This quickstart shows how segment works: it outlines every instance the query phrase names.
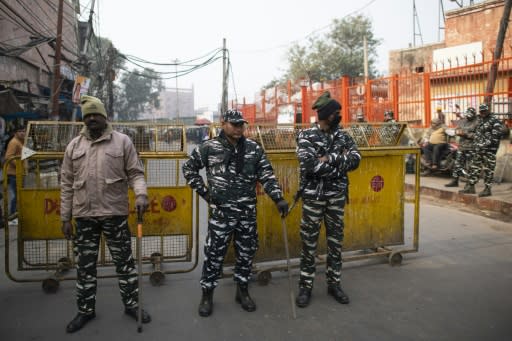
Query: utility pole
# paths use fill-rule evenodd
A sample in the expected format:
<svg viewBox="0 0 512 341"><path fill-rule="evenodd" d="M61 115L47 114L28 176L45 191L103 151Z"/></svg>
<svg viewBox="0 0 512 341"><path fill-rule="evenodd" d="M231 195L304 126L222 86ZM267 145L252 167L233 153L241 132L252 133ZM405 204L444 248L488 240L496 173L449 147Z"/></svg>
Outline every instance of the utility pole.
<svg viewBox="0 0 512 341"><path fill-rule="evenodd" d="M178 64L179 60L177 59L175 59L175 72L176 74L175 79L176 97L176 110L177 118L176 123L179 124L180 120L180 113L179 100L178 81Z"/></svg>
<svg viewBox="0 0 512 341"><path fill-rule="evenodd" d="M227 39L223 38L223 78L222 91L221 112L221 116L226 110L227 112L228 102L228 91L227 87L228 81L228 62L226 52L226 40Z"/></svg>
<svg viewBox="0 0 512 341"><path fill-rule="evenodd" d="M114 111L113 110L114 97L113 90L114 70L113 66L116 52L112 44L110 44L107 53L108 58L107 61L107 65L105 75L106 73L108 104L107 113L110 119L112 119Z"/></svg>
<svg viewBox="0 0 512 341"><path fill-rule="evenodd" d="M486 95L484 101L485 103L490 104L492 100L497 74L499 60L501 57L505 38L512 6L512 0L505 0L504 8L501 20L494 53L493 58L493 62L490 69L488 79L486 90Z"/></svg>
<svg viewBox="0 0 512 341"><path fill-rule="evenodd" d="M423 45L423 41L421 31L419 20L416 7L416 3L415 0L413 0L413 47L416 47L416 36L419 36L421 40L421 44ZM420 33L416 33L416 25L418 28L418 32Z"/></svg>
<svg viewBox="0 0 512 341"><path fill-rule="evenodd" d="M364 80L365 84L367 83L369 78L368 61L368 50L366 34L363 39L363 48L364 66Z"/></svg>
<svg viewBox="0 0 512 341"><path fill-rule="evenodd" d="M61 61L62 37L63 11L63 0L59 0L58 9L57 32L55 52L54 67L54 74L52 90L51 103L52 103L51 110L51 120L59 120L59 98L61 83L60 67Z"/></svg>

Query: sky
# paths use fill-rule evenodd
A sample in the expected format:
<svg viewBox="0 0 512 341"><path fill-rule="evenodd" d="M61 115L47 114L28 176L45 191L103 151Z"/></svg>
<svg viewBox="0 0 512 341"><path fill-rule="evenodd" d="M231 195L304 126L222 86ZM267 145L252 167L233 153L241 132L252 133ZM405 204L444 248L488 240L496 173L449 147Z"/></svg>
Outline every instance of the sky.
<svg viewBox="0 0 512 341"><path fill-rule="evenodd" d="M94 26L96 35L110 39L121 53L152 62L167 63L190 60L204 56L222 46L225 37L232 70L229 79L228 98L253 103L256 94L262 86L283 75L287 67L286 52L294 43L306 44L309 37L321 37L328 32L333 19L341 19L349 15L362 14L372 19L374 36L382 41L377 49L378 53L376 68L381 73L387 76L388 54L390 50L406 48L413 43L413 0L317 0L313 1L283 0L273 1L265 0L253 1L231 0L188 0L184 1L154 0L139 1L131 0L116 1L96 0ZM165 81L167 88L194 88L196 108L208 107L211 111L217 109L222 95L222 59L187 75ZM440 34L440 0L416 0L416 11L423 44L433 43L444 39L443 30ZM82 20L87 20L91 0L82 1ZM454 1L443 0L445 12L459 7ZM157 71L176 72L175 66L155 67ZM416 35L416 47L421 45L420 37ZM467 6L470 0L457 0ZM134 68L133 64L127 64L128 68Z"/></svg>

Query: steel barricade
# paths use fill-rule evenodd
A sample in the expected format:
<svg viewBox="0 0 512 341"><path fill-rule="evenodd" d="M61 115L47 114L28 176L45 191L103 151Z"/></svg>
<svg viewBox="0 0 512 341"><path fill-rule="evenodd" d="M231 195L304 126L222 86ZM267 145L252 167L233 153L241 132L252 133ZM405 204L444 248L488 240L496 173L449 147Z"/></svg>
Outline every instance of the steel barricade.
<svg viewBox="0 0 512 341"><path fill-rule="evenodd" d="M351 261L386 256L391 266L400 264L404 253L417 252L419 243L419 172L416 172L416 187L412 197L405 197L405 165L406 157L411 154L416 155L416 169L419 169L420 149L414 141L403 135L407 125L403 123L383 124L358 125L356 129L364 134L367 138L357 141L363 159L358 169L349 173L350 189L349 201L345 207L345 222L343 248L343 261ZM283 190L284 197L291 205L299 183L299 166L295 151L296 143L296 133L303 127L276 125L249 127L246 135L261 144L265 150ZM281 231L281 218L273 202L264 192L262 188L257 186L257 221L259 237L259 249L255 256L253 269L260 284L267 284L271 277L271 270L286 270L286 265L279 261L285 260L284 240ZM293 267L297 267L301 249L300 224L302 209L299 202L286 218L289 248ZM408 201L414 205L412 226L405 230L405 205ZM319 238L317 251L319 263L325 263L326 243L325 238ZM226 266L234 266L234 253L231 247L226 259ZM405 232L411 233L412 243L406 246ZM344 130L354 137L354 129L349 126ZM225 276L231 275L232 269L228 268L223 272Z"/></svg>
<svg viewBox="0 0 512 341"><path fill-rule="evenodd" d="M5 228L5 271L9 278L18 282L43 281L43 289L48 292L56 291L60 280L76 279L66 272L74 266L73 242L65 240L61 231L60 210L59 168L65 148L71 139L78 134L84 124L65 122L29 122L22 158L13 158L17 166L17 214L18 220L16 249L12 254L16 259L16 274L11 269L8 217L4 218ZM153 270L144 272L153 285L161 285L166 274L192 271L198 264L198 201L181 173L182 164L187 160L185 149L186 141L184 126L128 123L115 123L112 127L129 135L136 147L144 167L150 205L144 217L144 233L141 252L144 264L152 264ZM98 268L102 270L98 278L116 277L111 256L103 237L99 245ZM136 217L134 192L129 189L129 214L128 221L132 235L132 250L136 245ZM21 272L39 270L36 275L20 276ZM7 183L4 177L4 198L7 199ZM8 206L8 200L4 200L4 211ZM4 175L7 165L7 161L4 166Z"/></svg>

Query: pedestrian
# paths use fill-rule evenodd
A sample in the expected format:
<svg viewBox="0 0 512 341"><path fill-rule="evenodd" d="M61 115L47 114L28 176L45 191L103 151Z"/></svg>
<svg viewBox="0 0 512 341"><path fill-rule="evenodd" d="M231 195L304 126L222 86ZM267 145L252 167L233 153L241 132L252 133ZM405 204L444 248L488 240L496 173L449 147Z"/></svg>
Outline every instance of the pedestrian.
<svg viewBox="0 0 512 341"><path fill-rule="evenodd" d="M138 211L143 212L148 208L147 188L142 165L132 142L127 135L114 131L111 124L107 122L107 114L103 103L97 98L90 96L82 96L81 103L84 125L79 136L74 138L67 146L64 155L61 172L61 210L62 231L67 240L73 239L77 270L76 295L78 314L67 326L66 331L72 333L79 330L95 317L96 290L97 288L96 269L100 239L102 232L109 248L118 276L119 286L125 314L137 320L138 316L138 279L131 247L131 237L128 225L129 204L128 199L128 186L132 187L135 194L135 206ZM152 317L142 309L141 323L149 323ZM73 234L72 217L77 225Z"/></svg>
<svg viewBox="0 0 512 341"><path fill-rule="evenodd" d="M328 292L338 303L349 304L349 297L342 289L340 281L341 277L342 260L341 255L344 232L344 207L348 199L348 178L347 173L356 169L359 165L361 156L352 137L343 131L339 125L341 105L335 100L331 98L329 92L324 92L314 103L312 108L317 111L318 125L300 132L297 139L297 154L299 162L301 182L299 192L302 198L302 216L300 226L300 234L302 242L302 248L300 258L300 268L299 291L296 301L297 306L304 307L309 306L315 275L315 258L321 223L323 221L326 227L327 249L327 264L326 275Z"/></svg>
<svg viewBox="0 0 512 341"><path fill-rule="evenodd" d="M260 182L263 188L276 204L282 217L288 213L288 203L283 199L283 195L270 163L263 149L254 141L244 137L245 126L248 122L243 117L242 111L228 110L222 114L222 129L218 136L205 141L193 150L188 161L183 164L183 173L189 185L208 203L209 209L208 231L204 248L205 255L200 282L202 295L198 311L200 316L209 316L213 310L213 293L222 274L224 258L231 239L233 238L236 257L236 263L234 269L234 280L237 285L235 300L247 311L253 311L257 308L248 291L248 284L251 274L253 259L258 247L258 238L256 222L256 181ZM201 168L206 168L207 186L199 172Z"/></svg>
<svg viewBox="0 0 512 341"><path fill-rule="evenodd" d="M455 132L455 133L459 138L454 167L452 174L452 181L446 184L445 187L458 187L459 183L459 177L468 175L468 166L473 158L474 150L474 140L475 130L478 123L476 111L472 106L466 109L464 117L459 121L459 125Z"/></svg>
<svg viewBox="0 0 512 341"><path fill-rule="evenodd" d="M16 122L14 129L14 135L9 142L7 146L5 156L5 161L13 157L17 157L21 156L23 146L25 139L26 128L22 123ZM17 210L17 191L16 168L16 160L11 160L7 167L8 186L10 199L9 202L9 217L15 214ZM17 218L15 218L12 223L17 225Z"/></svg>
<svg viewBox="0 0 512 341"><path fill-rule="evenodd" d="M495 115L490 112L488 104L482 103L479 107L479 116L475 132L474 141L475 153L470 168L469 180L467 186L459 193L475 194L475 190L474 186L478 182L480 174L483 170L484 178L483 177L485 187L483 191L478 194L479 197L486 197L492 195L491 189L494 178L494 172L496 164L496 156L503 130L503 125L499 119L497 119Z"/></svg>

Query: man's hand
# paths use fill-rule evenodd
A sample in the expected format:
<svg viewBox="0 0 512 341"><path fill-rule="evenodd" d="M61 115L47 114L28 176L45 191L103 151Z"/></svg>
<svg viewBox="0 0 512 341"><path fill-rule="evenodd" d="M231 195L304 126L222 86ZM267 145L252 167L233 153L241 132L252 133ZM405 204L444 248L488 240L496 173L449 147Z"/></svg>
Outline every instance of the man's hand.
<svg viewBox="0 0 512 341"><path fill-rule="evenodd" d="M140 195L136 197L135 205L137 212L145 213L148 207L149 207L148 198L146 195Z"/></svg>
<svg viewBox="0 0 512 341"><path fill-rule="evenodd" d="M73 233L73 227L70 221L63 221L62 224L61 230L67 240L72 240L74 236Z"/></svg>
<svg viewBox="0 0 512 341"><path fill-rule="evenodd" d="M283 218L284 217L288 214L288 204L286 200L282 199L276 204L278 210Z"/></svg>
<svg viewBox="0 0 512 341"><path fill-rule="evenodd" d="M323 162L327 162L329 161L329 157L326 155L324 155L318 158L319 160L319 161Z"/></svg>

